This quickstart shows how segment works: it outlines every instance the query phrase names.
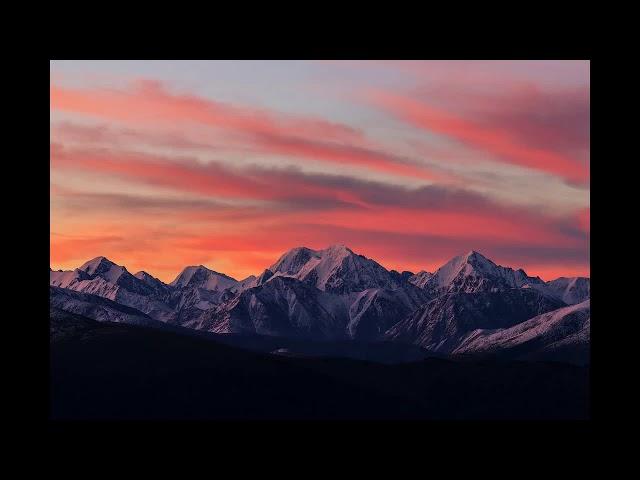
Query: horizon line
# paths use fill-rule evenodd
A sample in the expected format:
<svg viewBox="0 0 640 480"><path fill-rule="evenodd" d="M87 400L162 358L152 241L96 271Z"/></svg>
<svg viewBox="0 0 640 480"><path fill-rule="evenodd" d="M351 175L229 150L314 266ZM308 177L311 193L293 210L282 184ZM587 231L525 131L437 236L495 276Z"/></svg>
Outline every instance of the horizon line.
<svg viewBox="0 0 640 480"><path fill-rule="evenodd" d="M522 270L528 276L541 279L546 282L563 278L574 278L581 277L590 279L590 275L562 275L549 279L544 278L539 275L532 275L522 268L502 265L497 263L488 256L474 249L468 250L462 253L452 256L438 267L432 271L423 268L417 271L402 269L389 268L373 258L356 252L344 243L333 243L324 248L319 249L315 249L302 245L297 246L286 249L274 262L257 273L253 273L243 278L239 279L233 276L203 264L195 265L185 265L173 276L173 280L167 281L163 280L158 276L144 269L133 272L123 264L118 263L103 255L98 255L87 260L80 265L70 270L60 269L62 268L54 269L50 262L50 271L73 271L83 265L99 258L103 258L115 264L124 268L132 275L143 272L148 274L168 285L177 279L185 269L192 267L202 267L217 274L226 276L238 282L243 281L251 277L257 277L275 263L286 253L296 249L303 248L317 252L326 250L332 247L341 246L346 248L354 254L362 256L375 262L389 272L394 271L400 273L409 272L415 275L421 272L426 272L434 274L443 266L455 258L468 254L477 253L490 261L496 265L502 267L509 268L515 271Z"/></svg>

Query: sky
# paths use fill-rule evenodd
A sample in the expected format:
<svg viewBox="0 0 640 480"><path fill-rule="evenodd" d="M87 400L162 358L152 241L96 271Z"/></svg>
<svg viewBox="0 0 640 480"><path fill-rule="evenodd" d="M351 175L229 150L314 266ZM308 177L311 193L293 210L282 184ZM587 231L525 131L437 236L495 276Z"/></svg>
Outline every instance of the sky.
<svg viewBox="0 0 640 480"><path fill-rule="evenodd" d="M433 271L454 256L474 249L501 265L523 269L546 280L562 276L589 275L590 193L590 77L588 61L52 61L50 65L50 260L52 269L72 269L97 256L105 256L134 273L142 269L168 283L186 266L200 264L238 279L262 272L289 248L304 246L317 249L341 243L393 270Z"/></svg>

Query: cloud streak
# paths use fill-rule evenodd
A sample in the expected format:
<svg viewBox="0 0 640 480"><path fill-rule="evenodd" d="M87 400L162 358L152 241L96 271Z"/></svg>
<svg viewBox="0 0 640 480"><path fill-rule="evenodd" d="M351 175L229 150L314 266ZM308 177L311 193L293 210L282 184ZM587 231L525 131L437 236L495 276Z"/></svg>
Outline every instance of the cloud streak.
<svg viewBox="0 0 640 480"><path fill-rule="evenodd" d="M362 242L364 237L383 239L395 234L406 245L413 238L428 250L438 246L440 252L457 245L471 248L475 245L502 245L503 251L537 252L542 259L544 252L575 252L565 258L574 259L585 243L586 234L576 220L572 228L566 219L544 216L532 210L501 204L481 195L460 189L438 185L410 188L362 180L347 176L307 173L293 169L269 169L257 166L233 169L220 163L200 164L196 160L183 157L168 158L130 152L99 149L76 150L54 145L52 149L52 166L63 171L85 170L102 176L118 176L130 182L150 184L201 197L193 199L158 197L54 191L54 203L62 202L77 216L84 212L94 219L98 216L119 218L118 226L104 232L104 238L139 227L134 219L141 214L147 223L153 221L157 224L180 222L183 230L166 249L186 252L184 259L200 258L214 251L248 251L256 253L253 258L264 258L264 252L287 249L304 240L329 239L338 232L348 232L344 242L378 246L374 251L379 254L381 241ZM62 260L79 245L56 240L57 248L53 257ZM230 235L209 233L211 229L241 232ZM241 276L248 273L241 268L229 273ZM248 201L254 205L240 206L229 202ZM385 254L388 259L396 248L390 247ZM192 233L196 225L206 226Z"/></svg>
<svg viewBox="0 0 640 480"><path fill-rule="evenodd" d="M387 173L430 180L442 179L442 175L431 171L425 166L413 161L378 150L360 131L348 126L313 118L289 116L256 109L238 107L193 96L171 94L159 82L144 80L136 83L134 88L128 91L108 90L84 90L50 86L51 109L79 113L114 121L132 122L138 125L173 125L177 122L187 122L232 132L243 137L253 148L266 153L288 155L299 158L364 167Z"/></svg>
<svg viewBox="0 0 640 480"><path fill-rule="evenodd" d="M201 263L239 278L262 271L286 249L303 244L315 248L341 242L393 269L434 269L456 254L476 248L501 264L524 268L545 278L589 272L590 207L589 202L589 91L588 62L265 62L258 64L227 62L191 63L192 69L179 68L184 64L108 63L78 63L56 70L54 61L51 87L51 267L72 268L97 255L105 255L133 270L144 268L164 280L171 280L184 265Z"/></svg>
<svg viewBox="0 0 640 480"><path fill-rule="evenodd" d="M386 92L371 93L372 101L411 125L427 131L445 135L462 143L467 146L482 150L507 163L511 163L553 174L574 183L585 184L589 179L588 166L566 155L522 141L523 130L528 131L527 125L520 124L520 130L512 129L513 117L506 116L491 123L486 124L444 111L408 97Z"/></svg>

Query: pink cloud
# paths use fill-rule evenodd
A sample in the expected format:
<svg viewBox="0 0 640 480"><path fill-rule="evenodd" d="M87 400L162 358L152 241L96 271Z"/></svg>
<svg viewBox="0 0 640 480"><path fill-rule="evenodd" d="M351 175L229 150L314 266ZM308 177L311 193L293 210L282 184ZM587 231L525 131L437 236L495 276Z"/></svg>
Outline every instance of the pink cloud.
<svg viewBox="0 0 640 480"><path fill-rule="evenodd" d="M230 251L239 259L241 251L249 251L257 259L302 243L310 243L318 248L345 238L343 243L375 247L380 260L388 259L387 264L409 262L399 257L394 245L405 245L412 238L428 251L436 245L443 251L484 246L538 251L543 258L550 244L566 253L583 249L585 235L566 231L564 219L547 218L534 212L499 204L473 193L434 186L410 189L332 175L308 174L299 171L255 168L233 169L214 163L204 165L185 157L172 158L101 149L70 149L54 144L52 148L52 166L63 171L79 171L123 178L133 184L149 184L191 194L196 193L214 202L225 198L263 201L258 207L222 207L202 201L111 195L65 191L57 187L51 194L57 198L58 219L64 214L64 201L71 199L74 219L99 238L124 237L122 242L86 243L52 239L52 258L69 261L81 252L107 255L109 251L129 258L136 254L136 264L141 263L141 247L178 263L203 257L212 251ZM164 223L181 225L178 233L169 238L154 232L144 234L145 229L156 228L161 230ZM105 208L84 210L73 205L90 205L96 201ZM241 275L250 267L237 264L237 271L227 273ZM428 258L425 254L416 249L413 253L415 258ZM139 214L143 216L146 227L141 226Z"/></svg>
<svg viewBox="0 0 640 480"><path fill-rule="evenodd" d="M532 145L522 141L522 132L517 132L506 124L486 124L438 109L408 97L384 92L371 93L372 100L398 117L418 128L448 136L470 147L485 151L501 161L531 168L562 177L568 181L583 184L588 181L589 175L588 166L565 154Z"/></svg>
<svg viewBox="0 0 640 480"><path fill-rule="evenodd" d="M378 146L365 138L362 132L349 126L314 118L286 115L255 109L234 106L189 95L178 95L170 93L158 82L145 80L137 83L134 89L125 91L111 90L86 90L65 88L52 85L50 89L51 105L52 110L68 111L117 121L132 122L141 125L174 125L178 122L187 122L232 132L244 136L245 141L261 152L273 154L281 154L332 163L361 166L388 173L431 180L444 176L430 171L425 166L414 164L407 160L379 150Z"/></svg>

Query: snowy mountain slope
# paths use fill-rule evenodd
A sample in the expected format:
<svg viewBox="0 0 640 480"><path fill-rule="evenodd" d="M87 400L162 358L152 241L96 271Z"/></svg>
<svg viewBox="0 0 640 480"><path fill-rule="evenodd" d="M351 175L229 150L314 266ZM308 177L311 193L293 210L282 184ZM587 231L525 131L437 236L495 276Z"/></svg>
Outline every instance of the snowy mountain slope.
<svg viewBox="0 0 640 480"><path fill-rule="evenodd" d="M573 358L578 351L583 363L587 363L590 338L590 299L578 304L560 308L540 315L506 329L488 330L479 329L470 333L452 353L457 354L482 354L498 352L503 356L510 354L516 358L552 358L562 351L571 351Z"/></svg>
<svg viewBox="0 0 640 480"><path fill-rule="evenodd" d="M167 285L143 270L132 276L126 268L118 265L103 257L96 257L73 271L61 271L55 272L50 269L50 285L66 288L80 292L97 295L141 311L158 320L175 324L199 316L200 312L212 308L229 297L232 293L225 294L225 290L241 284L230 277L213 271L201 266L185 268L172 284Z"/></svg>
<svg viewBox="0 0 640 480"><path fill-rule="evenodd" d="M469 293L499 291L522 287L526 285L539 285L545 283L537 277L530 277L521 269L517 270L497 265L476 251L471 251L465 254L455 257L437 270L425 283L424 288L436 294L463 292Z"/></svg>
<svg viewBox="0 0 640 480"><path fill-rule="evenodd" d="M267 335L278 335L309 338L328 338L333 339L346 338L347 309L340 296L321 291L312 286L291 277L277 276L262 285L244 291L227 303L202 316L198 321L187 326L198 328L220 333L243 333Z"/></svg>
<svg viewBox="0 0 640 480"><path fill-rule="evenodd" d="M561 277L548 283L551 288L561 293L561 298L565 303L570 304L582 303L584 301L590 298L590 278L582 277L573 277L571 278Z"/></svg>
<svg viewBox="0 0 640 480"><path fill-rule="evenodd" d="M168 304L175 309L175 314L171 321L172 323L179 324L192 321L200 316L202 312L214 308L234 295L243 288L243 283L251 283L253 280L252 276L240 282L224 274L218 273L201 265L187 267L169 284L174 290Z"/></svg>
<svg viewBox="0 0 640 480"><path fill-rule="evenodd" d="M68 288L70 284L84 280L90 280L91 277L85 272L79 269L76 269L72 271L64 271L62 270L54 271L50 269L50 285L56 286L64 288Z"/></svg>
<svg viewBox="0 0 640 480"><path fill-rule="evenodd" d="M158 323L158 322L142 312L97 295L83 293L68 289L52 286L50 286L50 307L59 309L74 314L83 316L98 321L133 324L138 325L152 326Z"/></svg>
<svg viewBox="0 0 640 480"><path fill-rule="evenodd" d="M513 289L502 291L465 293L461 292L444 294L423 305L409 316L389 329L384 337L390 340L416 344L430 351L449 353L456 349L469 332L478 329L493 329L510 327L545 312L564 306L561 301L547 297L534 289Z"/></svg>
<svg viewBox="0 0 640 480"><path fill-rule="evenodd" d="M314 250L304 247L295 248L287 252L273 265L268 269L277 276L288 276L296 278L323 291L338 293L348 293L360 291L371 288L397 288L402 285L390 272L376 262L361 255L356 254L344 245L334 245L322 250Z"/></svg>
<svg viewBox="0 0 640 480"><path fill-rule="evenodd" d="M99 296L136 309L160 320L166 320L174 315L174 309L167 303L171 294L171 289L158 280L143 272L139 278L129 273L125 267L115 264L105 257L100 256L90 260L74 271L60 272L50 271L50 285Z"/></svg>
<svg viewBox="0 0 640 480"><path fill-rule="evenodd" d="M201 289L219 292L229 288L237 286L240 282L224 274L219 273L200 265L198 266L188 266L182 271L170 285L177 288L196 287Z"/></svg>
<svg viewBox="0 0 640 480"><path fill-rule="evenodd" d="M115 264L105 257L99 256L83 264L79 269L91 276L98 276L103 279L112 283L116 283L120 277L128 275L126 268Z"/></svg>
<svg viewBox="0 0 640 480"><path fill-rule="evenodd" d="M168 322L156 320L142 312L96 295L78 292L73 290L50 286L50 327L52 336L58 336L69 328L61 323L70 319L72 323L69 327L74 330L73 320L87 320L99 322L116 323L146 327L167 332L177 333L184 336L196 337L220 341L220 337L208 332L200 331L172 324Z"/></svg>
<svg viewBox="0 0 640 480"><path fill-rule="evenodd" d="M407 280L408 282L420 288L424 288L427 282L434 274L423 270L411 276Z"/></svg>
<svg viewBox="0 0 640 480"><path fill-rule="evenodd" d="M560 278L547 282L541 285L538 284L530 286L545 294L557 298L570 305L581 303L590 298L590 279L586 277L560 277Z"/></svg>
<svg viewBox="0 0 640 480"><path fill-rule="evenodd" d="M267 269L265 269L262 274L257 277L252 285L253 286L259 286L265 283L274 276L274 274L271 270Z"/></svg>
<svg viewBox="0 0 640 480"><path fill-rule="evenodd" d="M288 275L292 276L297 274L301 270L311 261L314 265L319 263L321 256L319 252L305 247L296 247L284 253L268 270L284 275Z"/></svg>
<svg viewBox="0 0 640 480"><path fill-rule="evenodd" d="M119 289L126 289L133 293L140 295L152 295L157 287L153 287L149 283L130 274L125 267L120 266L101 256L94 258L73 271L63 272L56 272L50 271L50 284L61 287L98 295L114 300Z"/></svg>
<svg viewBox="0 0 640 480"><path fill-rule="evenodd" d="M470 333L452 353L462 353L488 351L500 348L510 348L534 340L542 340L550 344L560 341L588 341L589 337L590 317L590 299L579 304L563 307L547 312L508 328L492 330L478 329Z"/></svg>
<svg viewBox="0 0 640 480"><path fill-rule="evenodd" d="M371 341L381 339L388 329L417 309L429 299L428 295L421 289L412 285L408 285L403 288L395 289L370 289L353 294L348 298L349 312L349 321L347 327L349 337L354 339Z"/></svg>
<svg viewBox="0 0 640 480"><path fill-rule="evenodd" d="M539 315L590 298L589 278L562 278L546 283L536 277L528 277L524 271L500 266L475 251L453 258L434 273L387 270L373 260L357 254L343 245L335 245L322 250L299 247L288 251L275 263L258 276L250 276L241 281L201 266L186 267L171 284L166 284L143 270L132 276L127 270L103 257L96 257L73 271L50 271L50 286L65 288L89 295L81 300L89 304L98 296L131 308L165 324L218 333L233 333L327 340L353 339L368 342L385 340L418 345L431 351L446 354L461 348L463 342L471 342L471 335L482 337L496 329L508 329ZM552 348L565 349L575 344L569 332L565 338L559 338Z"/></svg>
<svg viewBox="0 0 640 480"><path fill-rule="evenodd" d="M160 293L164 294L170 292L171 288L163 282L144 271L139 271L133 275L140 280L153 289L156 293Z"/></svg>
<svg viewBox="0 0 640 480"><path fill-rule="evenodd" d="M185 324L192 328L203 329L219 333L253 333L269 335L290 336L318 339L341 339L350 338L366 341L379 340L387 329L428 300L426 292L410 284L401 289L372 289L346 294L326 292L293 277L274 275L262 284L243 291L226 302Z"/></svg>
<svg viewBox="0 0 640 480"><path fill-rule="evenodd" d="M184 288L178 288L174 289L168 303L172 307L176 313L176 319L181 314L190 311L203 311L214 307L220 303L222 292L212 291L195 287L186 287Z"/></svg>

